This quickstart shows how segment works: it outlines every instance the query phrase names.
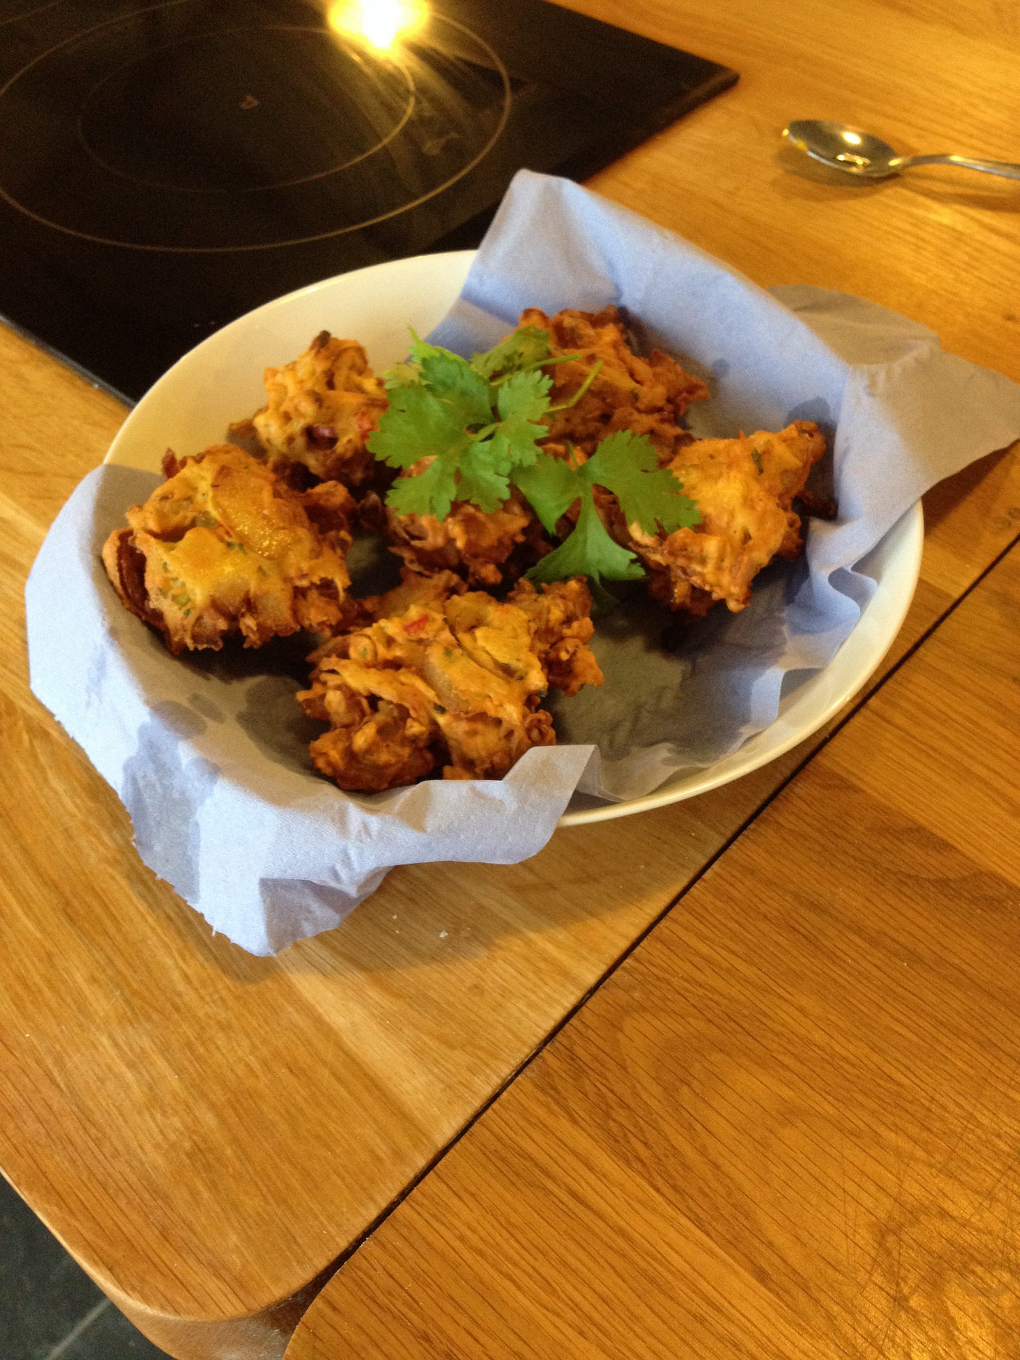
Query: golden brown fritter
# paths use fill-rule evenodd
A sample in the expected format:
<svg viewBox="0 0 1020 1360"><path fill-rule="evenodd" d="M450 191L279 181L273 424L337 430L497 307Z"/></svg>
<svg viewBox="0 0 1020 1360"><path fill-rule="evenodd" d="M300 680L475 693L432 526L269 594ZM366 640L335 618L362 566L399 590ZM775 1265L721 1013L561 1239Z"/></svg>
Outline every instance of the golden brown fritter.
<svg viewBox="0 0 1020 1360"><path fill-rule="evenodd" d="M167 479L145 502L127 511L129 528L113 531L101 554L110 579L126 607L163 633L170 650L221 648L224 635L241 632L246 646L257 647L273 636L291 634L302 628L315 632L331 631L342 622L349 579L344 554L351 540L346 528L346 513L354 506L349 493L337 483L325 484L303 497L280 481L260 460L231 445L216 445L193 458L178 460L171 453L163 460Z"/></svg>
<svg viewBox="0 0 1020 1360"><path fill-rule="evenodd" d="M521 579L507 598L528 615L532 629L532 646L548 676L549 684L572 697L584 684L601 685L603 677L595 657L587 645L593 635L594 627L590 617L591 595L584 577L576 577L539 590L529 581Z"/></svg>
<svg viewBox="0 0 1020 1360"><path fill-rule="evenodd" d="M518 491L514 490L498 511L486 513L467 501L455 501L445 519L439 522L433 515L400 514L387 506L386 531L393 551L413 570L426 574L442 570L458 571L472 585L495 586L506 580L512 580L541 556L542 550L515 552L541 537L541 525ZM432 459L421 459L404 475L419 475Z"/></svg>
<svg viewBox="0 0 1020 1360"><path fill-rule="evenodd" d="M401 584L383 594L355 599L349 595L345 601L345 613L342 621L307 659L313 666L328 656L346 656L348 647L347 635L383 618L404 613L413 605L435 605L440 608L451 595L464 593L468 587L462 578L453 573L444 571L430 576L420 575L404 567L401 571Z"/></svg>
<svg viewBox="0 0 1020 1360"><path fill-rule="evenodd" d="M682 448L669 467L698 507L702 522L694 528L682 528L667 536L645 534L637 525L614 526L621 541L634 550L649 568L649 591L669 607L702 616L714 602L722 599L733 613L748 605L753 577L775 557L795 558L801 550L800 518L791 508L812 467L825 453L825 439L814 423L799 420L778 433L760 431L733 439L696 440Z"/></svg>
<svg viewBox="0 0 1020 1360"><path fill-rule="evenodd" d="M633 354L622 318L617 308L611 306L596 314L567 309L550 317L535 307L521 313L520 325L533 325L549 332L552 355L578 354L578 359L552 365L546 370L552 378L551 406L566 404L580 389L597 361L603 364L587 391L574 405L545 417L550 440L561 444L569 441L590 456L598 442L608 435L624 429L649 437L664 467L691 436L678 425L692 402L709 397L708 388L671 357L655 349L647 359Z"/></svg>
<svg viewBox="0 0 1020 1360"><path fill-rule="evenodd" d="M380 595L361 598L356 602L363 618L373 621L392 615L402 613L415 604L441 604L454 594L463 594L468 587L462 578L449 571L441 571L429 576L418 575L405 567L401 569L401 584Z"/></svg>
<svg viewBox="0 0 1020 1360"><path fill-rule="evenodd" d="M248 421L239 422L230 428L235 437L255 435L268 456L269 465L277 471L300 463L319 479L339 481L349 488L359 488L374 479L379 466L365 445L387 404L384 386L368 366L364 347L352 340L340 340L323 330L297 359L278 368L266 367L264 377L268 403Z"/></svg>
<svg viewBox="0 0 1020 1360"><path fill-rule="evenodd" d="M317 769L348 790L375 791L415 781L441 763L444 778L501 778L531 746L555 744L551 715L537 706L551 682L574 694L582 683L600 684L603 677L585 643L591 635L590 594L581 578L542 588L520 587L502 604L480 591L407 601L414 588L409 579L373 608L406 606L329 643L318 652L310 688L297 696L307 715L331 723L330 730L310 745Z"/></svg>

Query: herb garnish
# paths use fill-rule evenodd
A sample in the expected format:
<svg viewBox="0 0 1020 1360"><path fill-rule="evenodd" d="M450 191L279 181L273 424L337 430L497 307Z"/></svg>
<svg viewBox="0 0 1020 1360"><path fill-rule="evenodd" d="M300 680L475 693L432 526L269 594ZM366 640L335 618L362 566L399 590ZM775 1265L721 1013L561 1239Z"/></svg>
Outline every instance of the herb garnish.
<svg viewBox="0 0 1020 1360"><path fill-rule="evenodd" d="M551 356L548 333L533 325L518 329L488 352L466 359L420 340L412 331L411 361L385 373L390 405L367 443L374 456L403 471L427 456L433 460L421 475L397 479L386 500L397 513L429 515L443 521L455 500L470 502L490 514L507 501L512 483L528 499L546 530L555 536L557 522L579 501L576 525L560 545L526 574L535 581L552 581L583 573L598 586L600 578L623 580L642 578L645 571L634 554L613 541L598 514L592 489L596 484L617 495L627 523L637 522L647 533L695 525L701 517L669 470L660 470L650 440L625 430L607 437L586 462L556 458L540 449L537 441L549 435L542 416L573 404L584 394L601 365L596 363L572 401L553 407L548 399L553 380L542 369L580 356Z"/></svg>

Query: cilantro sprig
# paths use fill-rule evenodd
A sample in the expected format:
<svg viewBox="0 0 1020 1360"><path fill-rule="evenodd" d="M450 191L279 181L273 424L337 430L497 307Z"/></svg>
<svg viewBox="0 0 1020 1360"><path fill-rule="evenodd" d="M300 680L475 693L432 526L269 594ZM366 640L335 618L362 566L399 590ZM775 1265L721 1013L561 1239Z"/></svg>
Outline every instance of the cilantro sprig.
<svg viewBox="0 0 1020 1360"><path fill-rule="evenodd" d="M551 380L539 367L549 360L548 335L531 326L517 332L488 353L474 356L471 361L423 341L412 332L411 361L385 374L390 404L367 445L374 455L392 467L405 471L426 456L434 460L420 476L397 479L386 500L395 511L445 518L454 500L469 501L488 514L498 509L510 494L509 475L515 467L532 465L538 454L537 440L548 432L536 421L548 411Z"/></svg>
<svg viewBox="0 0 1020 1360"><path fill-rule="evenodd" d="M556 458L540 449L538 441L549 435L541 417L579 401L600 369L596 363L571 401L555 407L550 404L551 377L542 369L580 356L551 356L548 333L535 326L521 327L488 352L464 358L412 335L411 361L386 372L389 406L367 444L375 456L394 468L405 471L426 457L432 461L420 475L397 478L386 499L396 512L446 518L454 501L469 501L487 514L500 509L514 484L530 502L546 530L555 537L559 520L579 502L576 523L564 541L526 574L534 581L554 581L583 573L599 588L601 579L630 580L645 575L637 556L613 541L599 515L593 489L597 484L616 495L626 521L654 534L659 526L668 533L700 522L697 510L668 470L660 470L650 440L623 430L606 438L587 461Z"/></svg>
<svg viewBox="0 0 1020 1360"><path fill-rule="evenodd" d="M667 533L697 524L700 520L695 503L679 491L679 484L668 469L659 469L654 449L647 438L625 430L610 435L599 444L592 457L580 464L542 454L534 467L515 478L547 530L555 534L558 519L577 501L581 502L575 527L566 539L526 574L534 581L554 581L576 574L585 574L598 586L602 580L638 580L646 574L636 555L618 544L608 533L595 505L594 486L600 486L616 494L625 521L653 535L660 527Z"/></svg>

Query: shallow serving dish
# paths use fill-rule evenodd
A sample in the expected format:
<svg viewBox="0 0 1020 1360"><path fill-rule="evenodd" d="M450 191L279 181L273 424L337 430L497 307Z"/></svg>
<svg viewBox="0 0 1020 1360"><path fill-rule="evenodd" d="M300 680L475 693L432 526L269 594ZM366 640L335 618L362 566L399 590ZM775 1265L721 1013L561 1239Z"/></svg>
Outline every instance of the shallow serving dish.
<svg viewBox="0 0 1020 1360"><path fill-rule="evenodd" d="M183 457L227 438L227 426L263 405L262 369L291 361L320 329L360 340L376 372L406 357L409 325L423 336L440 321L458 295L475 254L471 250L387 262L330 279L272 301L229 324L188 353L149 390L128 417L107 453L105 462L157 472L167 447ZM867 682L896 636L912 599L920 566L924 522L919 502L898 521L860 566L877 581L877 589L853 631L832 660L784 697L776 720L728 756L707 767L681 773L649 795L607 804L578 795L559 823L567 826L627 815L691 797L742 776L783 754L826 723Z"/></svg>

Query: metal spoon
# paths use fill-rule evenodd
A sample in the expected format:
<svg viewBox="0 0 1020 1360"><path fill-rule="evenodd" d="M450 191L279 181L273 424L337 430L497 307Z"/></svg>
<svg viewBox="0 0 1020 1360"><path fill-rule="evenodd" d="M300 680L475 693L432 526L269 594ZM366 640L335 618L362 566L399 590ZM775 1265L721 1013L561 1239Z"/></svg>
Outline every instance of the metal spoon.
<svg viewBox="0 0 1020 1360"><path fill-rule="evenodd" d="M911 166L931 164L948 164L1020 180L1020 164L943 154L912 156L900 156L887 144L871 134L833 122L816 120L798 120L788 123L782 135L810 157L829 167L860 178L879 179L890 177Z"/></svg>

